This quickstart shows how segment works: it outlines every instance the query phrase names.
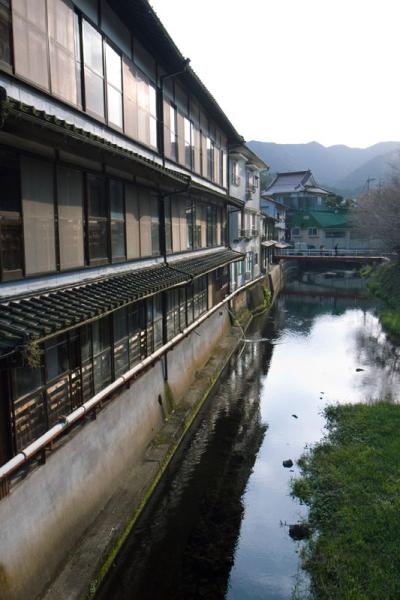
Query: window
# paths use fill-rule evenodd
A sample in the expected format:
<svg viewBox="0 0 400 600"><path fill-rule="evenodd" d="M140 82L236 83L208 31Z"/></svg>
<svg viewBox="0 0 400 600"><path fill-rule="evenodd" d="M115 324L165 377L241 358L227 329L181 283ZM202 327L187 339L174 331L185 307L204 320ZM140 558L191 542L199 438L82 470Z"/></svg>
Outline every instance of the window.
<svg viewBox="0 0 400 600"><path fill-rule="evenodd" d="M47 430L47 419L45 401L41 387L43 383L43 372L41 367L33 369L27 365L13 369L11 378L12 382L12 399L14 418L14 431L16 450L20 451L41 435Z"/></svg>
<svg viewBox="0 0 400 600"><path fill-rule="evenodd" d="M82 267L84 263L83 236L83 172L66 166L60 166L57 170L57 192L58 214L59 245L60 263L60 269L70 269L76 267Z"/></svg>
<svg viewBox="0 0 400 600"><path fill-rule="evenodd" d="M211 180L215 179L214 178L214 143L211 139L207 137L206 143L207 147L207 178Z"/></svg>
<svg viewBox="0 0 400 600"><path fill-rule="evenodd" d="M56 271L54 201L54 181L53 164L47 162L26 157L21 157L21 183L23 218L24 228L25 264L26 274L31 275Z"/></svg>
<svg viewBox="0 0 400 600"><path fill-rule="evenodd" d="M171 203L171 199L172 198L168 197L164 199L164 212L165 234L165 249L167 253L172 252L172 224Z"/></svg>
<svg viewBox="0 0 400 600"><path fill-rule="evenodd" d="M347 233L343 230L330 230L332 231L326 230L325 233L325 237L328 238L344 238L346 234Z"/></svg>
<svg viewBox="0 0 400 600"><path fill-rule="evenodd" d="M194 238L193 240L194 212L193 207L193 203L191 198L187 198L186 203L186 217L187 239L187 248L189 249L193 248Z"/></svg>
<svg viewBox="0 0 400 600"><path fill-rule="evenodd" d="M239 187L240 183L239 166L239 161L237 160L233 160L232 163L232 184Z"/></svg>
<svg viewBox="0 0 400 600"><path fill-rule="evenodd" d="M48 0L48 25L50 60L50 67L51 89L53 94L75 105L80 105L80 69L77 68L80 60L79 29L76 32L76 27L79 26L72 4L64 0Z"/></svg>
<svg viewBox="0 0 400 600"><path fill-rule="evenodd" d="M14 0L12 9L15 72L22 77L49 91L49 66L46 5L45 0L37 0L34 2L28 2L25 0Z"/></svg>
<svg viewBox="0 0 400 600"><path fill-rule="evenodd" d="M152 254L154 256L158 256L160 252L160 224L158 202L158 198L154 195L152 195L151 204L152 209L151 220L151 232Z"/></svg>
<svg viewBox="0 0 400 600"><path fill-rule="evenodd" d="M128 309L124 307L113 313L114 352L114 370L115 378L117 378L128 370L129 366L129 339L128 316Z"/></svg>
<svg viewBox="0 0 400 600"><path fill-rule="evenodd" d="M213 246L217 244L217 207L209 205L207 207L207 246Z"/></svg>
<svg viewBox="0 0 400 600"><path fill-rule="evenodd" d="M131 184L125 184L125 195L126 217L126 235L127 257L129 259L140 257L140 211L139 190Z"/></svg>
<svg viewBox="0 0 400 600"><path fill-rule="evenodd" d="M2 279L18 278L22 277L23 263L23 251L22 228L21 208L19 182L19 164L17 154L0 149L0 187L1 191L0 198L0 263L2 275Z"/></svg>
<svg viewBox="0 0 400 600"><path fill-rule="evenodd" d="M138 116L138 138L142 143L157 148L157 119L156 96L156 91L154 87L143 74L136 70L137 88Z"/></svg>
<svg viewBox="0 0 400 600"><path fill-rule="evenodd" d="M310 227L312 228L308 228L308 234L310 237L314 237L318 235L318 229L314 227Z"/></svg>
<svg viewBox="0 0 400 600"><path fill-rule="evenodd" d="M295 227L293 228L292 229L292 236L296 237L300 236L300 229L299 227Z"/></svg>
<svg viewBox="0 0 400 600"><path fill-rule="evenodd" d="M111 243L111 256L112 260L121 260L126 257L125 240L125 218L124 195L124 187L122 181L110 180L109 185L110 215Z"/></svg>
<svg viewBox="0 0 400 600"><path fill-rule="evenodd" d="M222 187L224 184L224 160L225 160L224 156L224 151L222 148L220 151L219 176L219 182Z"/></svg>
<svg viewBox="0 0 400 600"><path fill-rule="evenodd" d="M85 107L87 111L104 120L104 82L103 59L103 43L101 34L94 29L84 18L82 24L83 47L84 65L85 97Z"/></svg>
<svg viewBox="0 0 400 600"><path fill-rule="evenodd" d="M88 175L87 180L88 196L88 204L87 208L88 246L89 264L100 264L108 261L108 213L105 189L105 183L102 177L92 175Z"/></svg>
<svg viewBox="0 0 400 600"><path fill-rule="evenodd" d="M94 322L92 326L93 361L94 389L94 393L99 392L111 382L111 364L110 331L110 322L109 317L105 317Z"/></svg>
<svg viewBox="0 0 400 600"><path fill-rule="evenodd" d="M107 113L108 123L122 129L123 124L122 115L122 61L120 56L109 44L105 43L106 68L107 84Z"/></svg>
<svg viewBox="0 0 400 600"><path fill-rule="evenodd" d="M10 4L10 0L0 0L0 66L5 67L8 69L11 67L11 23Z"/></svg>
<svg viewBox="0 0 400 600"><path fill-rule="evenodd" d="M194 146L193 134L192 129L192 124L186 117L184 120L184 132L185 154L185 166L191 169L193 168Z"/></svg>
<svg viewBox="0 0 400 600"><path fill-rule="evenodd" d="M171 151L170 158L176 161L177 159L177 111L174 106L170 105L169 107L170 127L170 141Z"/></svg>

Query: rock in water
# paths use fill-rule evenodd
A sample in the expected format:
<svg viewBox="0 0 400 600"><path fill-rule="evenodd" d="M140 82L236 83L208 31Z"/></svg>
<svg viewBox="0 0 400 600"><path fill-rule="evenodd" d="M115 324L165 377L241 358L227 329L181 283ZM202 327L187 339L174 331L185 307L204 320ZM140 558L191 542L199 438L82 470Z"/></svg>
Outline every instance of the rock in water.
<svg viewBox="0 0 400 600"><path fill-rule="evenodd" d="M293 465L294 464L292 460L290 459L286 459L288 460L284 460L283 463L282 463L285 468L291 468Z"/></svg>
<svg viewBox="0 0 400 600"><path fill-rule="evenodd" d="M292 539L297 541L300 540L304 539L309 538L311 533L310 528L307 524L303 523L299 523L297 524L293 524L289 526L289 534Z"/></svg>

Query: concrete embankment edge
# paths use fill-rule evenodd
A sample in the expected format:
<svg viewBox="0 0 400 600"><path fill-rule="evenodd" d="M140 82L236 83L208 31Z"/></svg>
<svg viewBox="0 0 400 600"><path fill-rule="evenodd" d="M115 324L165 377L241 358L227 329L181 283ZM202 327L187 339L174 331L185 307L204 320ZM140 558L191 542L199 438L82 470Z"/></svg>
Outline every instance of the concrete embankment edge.
<svg viewBox="0 0 400 600"><path fill-rule="evenodd" d="M130 517L123 531L114 544L98 572L96 577L90 584L86 596L87 600L94 598L100 586L151 497L155 491L171 461L182 444L183 440L190 433L193 423L206 402L210 394L228 363L240 344L242 332L246 330L254 317L270 309L279 292L281 284L280 274L274 282L274 287L270 279L267 294L265 286L259 284L256 289L248 291L245 298L238 296L233 309L232 318L237 317L235 321L239 327L232 323L232 329L218 345L207 363L189 389L188 394L199 395L189 410L179 414L179 408L174 412L173 416L177 417L174 430L179 432L179 439L173 439L166 449L158 470L146 489L142 498ZM157 436L150 449L150 453L159 448L158 440L165 442L164 427Z"/></svg>

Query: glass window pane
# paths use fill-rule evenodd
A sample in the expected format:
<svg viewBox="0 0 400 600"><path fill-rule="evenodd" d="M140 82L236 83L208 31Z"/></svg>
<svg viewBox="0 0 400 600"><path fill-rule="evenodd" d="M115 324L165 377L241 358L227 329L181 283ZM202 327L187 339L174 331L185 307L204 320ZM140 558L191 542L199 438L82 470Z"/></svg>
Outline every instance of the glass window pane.
<svg viewBox="0 0 400 600"><path fill-rule="evenodd" d="M108 258L108 231L107 222L93 218L89 218L89 255L90 261L105 260Z"/></svg>
<svg viewBox="0 0 400 600"><path fill-rule="evenodd" d="M109 184L110 196L110 211L112 219L124 219L124 208L123 187L123 183L119 181L114 180L110 180Z"/></svg>
<svg viewBox="0 0 400 600"><path fill-rule="evenodd" d="M47 373L47 381L51 380L61 374L69 370L69 366L68 347L66 337L58 338L46 348L45 358Z"/></svg>
<svg viewBox="0 0 400 600"><path fill-rule="evenodd" d="M126 255L125 250L125 221L111 221L111 244L112 258L125 258Z"/></svg>
<svg viewBox="0 0 400 600"><path fill-rule="evenodd" d="M113 314L114 336L114 343L128 336L128 315L127 308L123 308L118 310Z"/></svg>
<svg viewBox="0 0 400 600"><path fill-rule="evenodd" d="M102 77L103 77L103 61L102 38L101 34L94 29L84 18L82 22L83 48L85 65L89 67L93 71Z"/></svg>
<svg viewBox="0 0 400 600"><path fill-rule="evenodd" d="M0 0L0 62L11 66L11 49L10 30L11 26L10 7L10 0Z"/></svg>
<svg viewBox="0 0 400 600"><path fill-rule="evenodd" d="M88 212L89 216L103 217L107 217L107 208L105 191L105 187L103 178L90 175L88 177Z"/></svg>
<svg viewBox="0 0 400 600"><path fill-rule="evenodd" d="M106 64L107 82L115 88L120 91L122 91L122 83L121 62L121 58L119 54L112 48L106 43Z"/></svg>
<svg viewBox="0 0 400 600"><path fill-rule="evenodd" d="M74 169L65 167L59 167L57 174L58 204L59 240L60 252L60 263L61 269L83 266L84 262L83 237L83 172Z"/></svg>
<svg viewBox="0 0 400 600"><path fill-rule="evenodd" d="M122 94L114 88L108 84L107 89L107 101L108 119L109 123L113 124L122 129L123 122L122 121Z"/></svg>
<svg viewBox="0 0 400 600"><path fill-rule="evenodd" d="M13 369L12 376L14 391L14 397L19 398L32 392L39 388L43 384L42 375L42 368L32 368L27 364L22 367Z"/></svg>
<svg viewBox="0 0 400 600"><path fill-rule="evenodd" d="M93 355L97 354L107 349L110 345L110 323L108 317L106 317L95 321L92 325Z"/></svg>
<svg viewBox="0 0 400 600"><path fill-rule="evenodd" d="M25 247L25 264L27 274L35 274L55 271L56 267L55 246L54 198L53 165L44 161L23 157L21 161L21 173L22 195Z"/></svg>
<svg viewBox="0 0 400 600"><path fill-rule="evenodd" d="M86 110L90 111L103 118L104 118L104 87L103 78L89 69L85 67L84 73L85 77L85 90Z"/></svg>

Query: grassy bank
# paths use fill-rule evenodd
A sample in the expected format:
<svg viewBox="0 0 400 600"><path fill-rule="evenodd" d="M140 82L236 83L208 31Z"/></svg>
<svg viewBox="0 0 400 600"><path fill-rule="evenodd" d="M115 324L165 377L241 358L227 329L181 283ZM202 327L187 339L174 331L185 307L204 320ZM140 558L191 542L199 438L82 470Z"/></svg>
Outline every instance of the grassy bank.
<svg viewBox="0 0 400 600"><path fill-rule="evenodd" d="M392 339L397 342L400 342L400 261L396 261L381 266L375 269L368 269L365 273L368 278L368 289L374 296L382 301L384 308L380 313L380 318L382 325Z"/></svg>
<svg viewBox="0 0 400 600"><path fill-rule="evenodd" d="M311 577L311 598L321 600L399 600L400 591L400 406L384 402L371 405L347 405L328 407L325 412L328 433L325 439L304 455L300 461L302 476L292 482L292 494L309 507L309 522L313 533L303 548L303 565Z"/></svg>

